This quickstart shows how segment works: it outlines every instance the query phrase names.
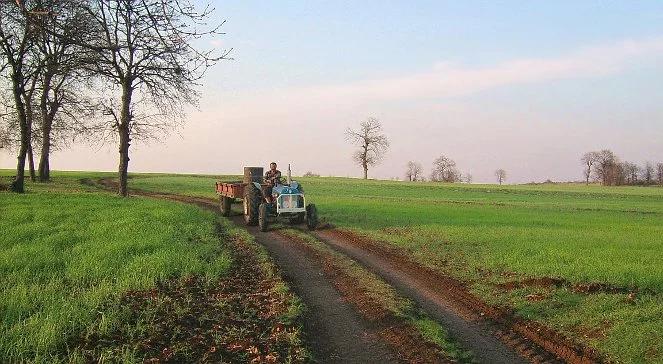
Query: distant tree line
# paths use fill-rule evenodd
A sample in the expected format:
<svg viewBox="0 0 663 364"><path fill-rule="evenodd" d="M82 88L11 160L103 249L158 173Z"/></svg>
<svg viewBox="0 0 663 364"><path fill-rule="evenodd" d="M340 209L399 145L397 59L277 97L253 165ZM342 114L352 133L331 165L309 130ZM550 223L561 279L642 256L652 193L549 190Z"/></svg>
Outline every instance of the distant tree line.
<svg viewBox="0 0 663 364"><path fill-rule="evenodd" d="M208 68L228 56L228 52L217 53L193 47L201 37L221 34L219 25L210 26L206 24L212 9L206 8L199 12L190 0L14 0L1 2L0 11L0 148L17 150L17 167L11 190L23 193L26 162L32 179L47 182L50 178L50 155L55 149L65 147L81 135L96 141L114 140L118 143L119 158L118 175L120 195L126 196L130 146L133 139L150 139L162 135L184 120L183 106L197 103L199 95L195 88ZM34 145L39 155L39 167L35 168Z"/></svg>
<svg viewBox="0 0 663 364"><path fill-rule="evenodd" d="M583 174L585 178L585 182L589 184L590 180L598 182L606 186L631 185L663 185L663 163L658 163L646 162L640 165L627 161L621 161L611 150L605 149L598 151L591 151L584 154L580 160L583 165Z"/></svg>
<svg viewBox="0 0 663 364"><path fill-rule="evenodd" d="M424 175L424 171L421 163L414 161L409 161L406 166L405 180L422 182L429 181L434 182L457 183L471 183L473 179L472 175L468 172L462 174L457 167L456 162L452 159L445 155L441 155L433 161L431 171L428 180ZM503 178L507 178L505 174Z"/></svg>

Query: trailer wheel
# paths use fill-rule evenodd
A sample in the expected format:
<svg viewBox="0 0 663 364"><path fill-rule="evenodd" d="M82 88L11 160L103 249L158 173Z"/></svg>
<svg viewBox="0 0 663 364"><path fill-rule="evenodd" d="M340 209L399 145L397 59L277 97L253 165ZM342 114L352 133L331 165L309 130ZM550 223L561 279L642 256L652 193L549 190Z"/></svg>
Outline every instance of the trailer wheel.
<svg viewBox="0 0 663 364"><path fill-rule="evenodd" d="M244 218L246 225L256 225L258 222L259 206L262 200L260 191L250 182L245 188L243 204L244 206Z"/></svg>
<svg viewBox="0 0 663 364"><path fill-rule="evenodd" d="M261 203L259 207L258 222L258 226L259 224L260 231L265 232L268 230L267 209L268 206L267 203Z"/></svg>
<svg viewBox="0 0 663 364"><path fill-rule="evenodd" d="M318 219L316 206L313 204L309 204L306 208L306 223L309 230L313 230L317 227L318 223Z"/></svg>
<svg viewBox="0 0 663 364"><path fill-rule="evenodd" d="M233 199L229 197L225 196L221 196L221 202L220 200L221 205L220 207L222 215L226 217L230 215L232 201Z"/></svg>

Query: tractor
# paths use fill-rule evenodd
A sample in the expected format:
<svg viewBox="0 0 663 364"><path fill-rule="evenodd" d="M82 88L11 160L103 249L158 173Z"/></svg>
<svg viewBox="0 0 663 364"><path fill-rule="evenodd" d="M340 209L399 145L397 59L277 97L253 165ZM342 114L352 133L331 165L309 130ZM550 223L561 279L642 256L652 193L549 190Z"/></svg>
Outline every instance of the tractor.
<svg viewBox="0 0 663 364"><path fill-rule="evenodd" d="M287 183L271 186L263 181L263 167L244 167L244 182L234 182L230 183L216 182L216 191L221 201L221 211L224 216L230 216L231 204L241 197L243 201L243 210L244 220L247 225L258 225L261 231L267 231L270 223L280 220L286 220L292 224L306 223L308 229L312 230L316 228L318 224L317 210L314 204L307 204L303 189L299 183L291 179L290 165L289 164Z"/></svg>

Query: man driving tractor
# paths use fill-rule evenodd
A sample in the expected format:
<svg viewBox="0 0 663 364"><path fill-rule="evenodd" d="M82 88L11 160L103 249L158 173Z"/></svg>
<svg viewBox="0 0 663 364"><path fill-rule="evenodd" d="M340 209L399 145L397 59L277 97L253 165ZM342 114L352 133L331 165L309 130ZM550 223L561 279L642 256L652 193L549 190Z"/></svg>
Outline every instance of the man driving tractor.
<svg viewBox="0 0 663 364"><path fill-rule="evenodd" d="M273 188L281 184L281 172L277 168L277 164L274 162L270 162L270 169L266 172L265 177L265 181L268 185L268 187L266 195L268 196L269 200L268 202L272 202L273 197L272 196Z"/></svg>

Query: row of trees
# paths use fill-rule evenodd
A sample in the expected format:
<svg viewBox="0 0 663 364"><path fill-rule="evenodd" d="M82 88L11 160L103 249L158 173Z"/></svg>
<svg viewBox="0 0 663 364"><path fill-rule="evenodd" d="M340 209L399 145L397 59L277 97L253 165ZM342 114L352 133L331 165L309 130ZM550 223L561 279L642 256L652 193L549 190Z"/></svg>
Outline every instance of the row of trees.
<svg viewBox="0 0 663 364"><path fill-rule="evenodd" d="M657 163L645 162L642 166L626 161L621 161L611 150L606 149L598 151L591 151L584 154L581 158L581 162L584 166L583 173L587 184L592 180L597 181L606 186L617 185L648 185L659 184L663 185L663 163Z"/></svg>
<svg viewBox="0 0 663 364"><path fill-rule="evenodd" d="M471 183L473 178L470 173L461 173L456 166L456 162L447 156L442 155L433 161L433 167L428 181L454 183L460 182ZM406 166L405 180L410 181L426 181L421 163L414 161L409 161ZM495 172L496 181L501 185L507 178L507 172L503 169L497 169Z"/></svg>
<svg viewBox="0 0 663 364"><path fill-rule="evenodd" d="M229 50L218 54L211 50L200 50L193 45L202 37L220 34L221 24L211 27L205 23L212 11L209 7L199 11L187 0L16 0L3 2L0 8L0 69L3 110L0 114L0 147L17 150L17 170L10 189L16 192L24 192L24 172L27 158L32 177L36 179L33 157L33 145L39 145L38 179L45 182L51 178L49 158L54 147L64 146L78 136L84 135L96 140L118 142L119 158L118 174L120 195L126 196L130 146L133 139L148 139L158 137L183 120L184 105L195 105L199 97L196 87L208 68L228 56Z"/></svg>

